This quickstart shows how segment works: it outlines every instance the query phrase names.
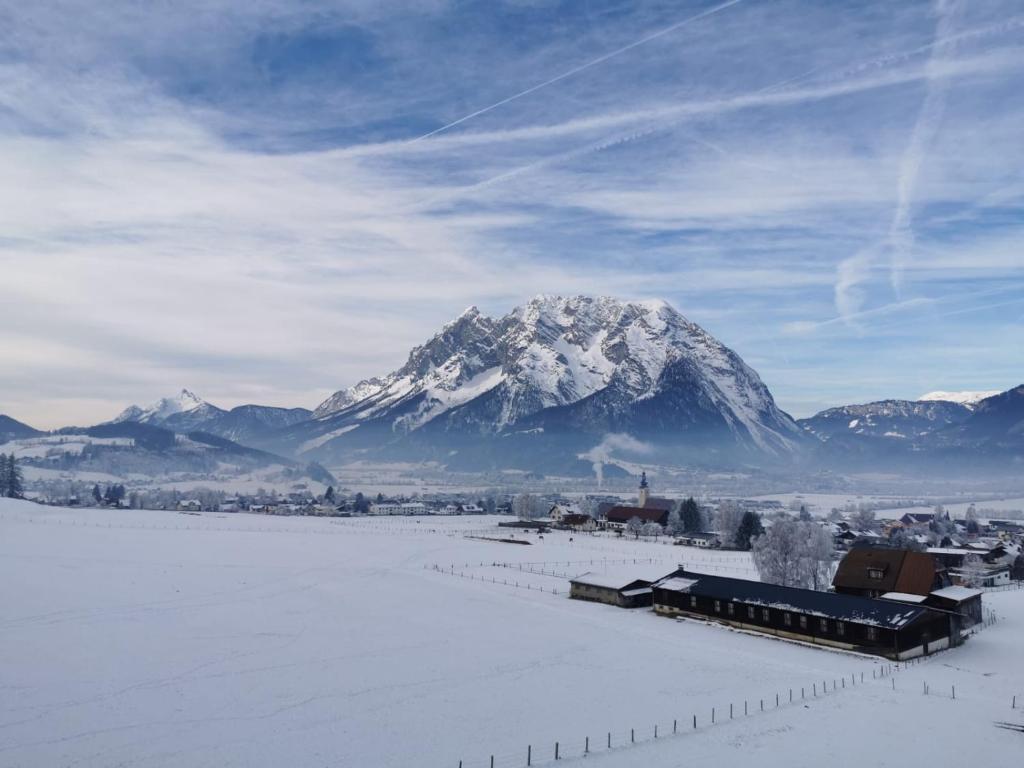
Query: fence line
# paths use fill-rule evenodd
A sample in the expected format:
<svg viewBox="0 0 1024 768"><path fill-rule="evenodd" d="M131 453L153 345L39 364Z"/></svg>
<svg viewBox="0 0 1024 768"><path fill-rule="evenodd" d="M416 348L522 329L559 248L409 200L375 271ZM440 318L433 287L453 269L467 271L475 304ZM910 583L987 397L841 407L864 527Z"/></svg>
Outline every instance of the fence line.
<svg viewBox="0 0 1024 768"><path fill-rule="evenodd" d="M804 702L858 687L873 681L887 680L895 691L895 674L902 669L926 662L930 656L899 662L883 660L872 666L870 679L863 672L812 681L807 685L779 690L766 697L742 700L742 709L738 702L729 702L726 707L706 706L699 712L694 710L672 719L638 728L632 727L600 732L566 741L559 739L543 744L530 743L518 751L495 752L482 759L470 761L463 759L453 762L452 767L465 768L524 768L551 764L557 761L628 748L637 744L650 743L659 740L678 738L738 719L794 706L798 709Z"/></svg>

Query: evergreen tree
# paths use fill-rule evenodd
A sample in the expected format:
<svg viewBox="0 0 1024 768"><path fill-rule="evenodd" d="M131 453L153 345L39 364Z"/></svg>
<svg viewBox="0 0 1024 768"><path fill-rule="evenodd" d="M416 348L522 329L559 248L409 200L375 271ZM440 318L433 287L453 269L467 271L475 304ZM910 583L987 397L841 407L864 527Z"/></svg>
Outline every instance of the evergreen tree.
<svg viewBox="0 0 1024 768"><path fill-rule="evenodd" d="M326 491L324 495L324 499L327 503L334 504L335 502L335 492L333 486L329 486Z"/></svg>
<svg viewBox="0 0 1024 768"><path fill-rule="evenodd" d="M94 500L96 504L102 503L103 497L98 483L93 485L92 494Z"/></svg>
<svg viewBox="0 0 1024 768"><path fill-rule="evenodd" d="M736 534L735 544L737 548L744 550L750 550L752 545L752 540L764 533L764 529L759 515L751 510L744 513Z"/></svg>
<svg viewBox="0 0 1024 768"><path fill-rule="evenodd" d="M23 478L21 470L17 463L16 455L13 452L9 455L0 454L0 497L17 498L22 498L23 494Z"/></svg>
<svg viewBox="0 0 1024 768"><path fill-rule="evenodd" d="M806 522L811 522L812 518L810 514L805 505L801 505L799 512L799 520Z"/></svg>
<svg viewBox="0 0 1024 768"><path fill-rule="evenodd" d="M364 514L369 511L369 502L364 496L362 492L357 492L354 500L353 507L355 512Z"/></svg>
<svg viewBox="0 0 1024 768"><path fill-rule="evenodd" d="M681 507L680 514L682 521L684 532L700 532L703 527L703 523L700 510L695 500L691 497L684 501Z"/></svg>

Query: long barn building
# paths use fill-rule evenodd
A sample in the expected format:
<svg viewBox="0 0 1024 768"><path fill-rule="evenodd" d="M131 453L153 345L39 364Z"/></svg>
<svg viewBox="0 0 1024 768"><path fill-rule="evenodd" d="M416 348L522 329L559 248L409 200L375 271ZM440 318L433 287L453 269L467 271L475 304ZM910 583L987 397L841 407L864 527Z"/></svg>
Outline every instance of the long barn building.
<svg viewBox="0 0 1024 768"><path fill-rule="evenodd" d="M712 620L742 629L810 643L874 654L900 660L928 654L949 647L951 633L958 634L949 614L929 607L856 596L786 587L739 579L694 573L681 569L654 583L652 590L653 607L658 614L669 616L688 616Z"/></svg>

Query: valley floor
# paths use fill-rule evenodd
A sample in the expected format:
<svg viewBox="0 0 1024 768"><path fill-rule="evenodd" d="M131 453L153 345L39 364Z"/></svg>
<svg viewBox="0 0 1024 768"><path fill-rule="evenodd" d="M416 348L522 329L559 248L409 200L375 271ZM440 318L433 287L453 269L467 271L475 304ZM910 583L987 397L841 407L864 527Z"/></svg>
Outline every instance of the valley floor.
<svg viewBox="0 0 1024 768"><path fill-rule="evenodd" d="M754 577L747 556L623 540L553 533L524 547L465 537L498 535L494 518L317 519L93 509L65 510L0 499L0 766L338 766L474 768L524 766L529 744L535 766L551 761L557 741L563 758L577 763L589 736L588 765L674 767L753 760L759 765L1015 764L1024 734L994 726L999 720L1024 724L1024 590L986 595L986 603L1002 618L961 647L879 678L887 662L796 645L709 626L567 599L565 574L654 559L670 572L681 559L692 569Z"/></svg>

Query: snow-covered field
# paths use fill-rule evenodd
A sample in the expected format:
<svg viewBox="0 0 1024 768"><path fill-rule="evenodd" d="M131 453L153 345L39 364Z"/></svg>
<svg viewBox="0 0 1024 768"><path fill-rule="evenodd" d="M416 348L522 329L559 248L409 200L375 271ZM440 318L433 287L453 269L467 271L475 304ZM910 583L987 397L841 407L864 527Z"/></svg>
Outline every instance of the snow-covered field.
<svg viewBox="0 0 1024 768"><path fill-rule="evenodd" d="M118 510L62 510L0 499L0 766L459 766L523 766L531 744L534 766L551 761L557 740L563 758L577 762L589 736L591 765L660 767L753 761L760 765L948 765L969 761L1013 765L1024 735L994 727L994 721L1024 722L1023 710L1009 708L1013 694L1024 707L1024 669L1019 652L1024 630L1024 590L986 595L986 602L1004 618L962 647L876 680L884 662L621 609L568 600L564 573L623 566L622 561L662 560L667 573L682 558L690 569L753 576L747 556L582 535L550 534L526 547L466 538L465 534L497 536L493 518L314 519Z"/></svg>

